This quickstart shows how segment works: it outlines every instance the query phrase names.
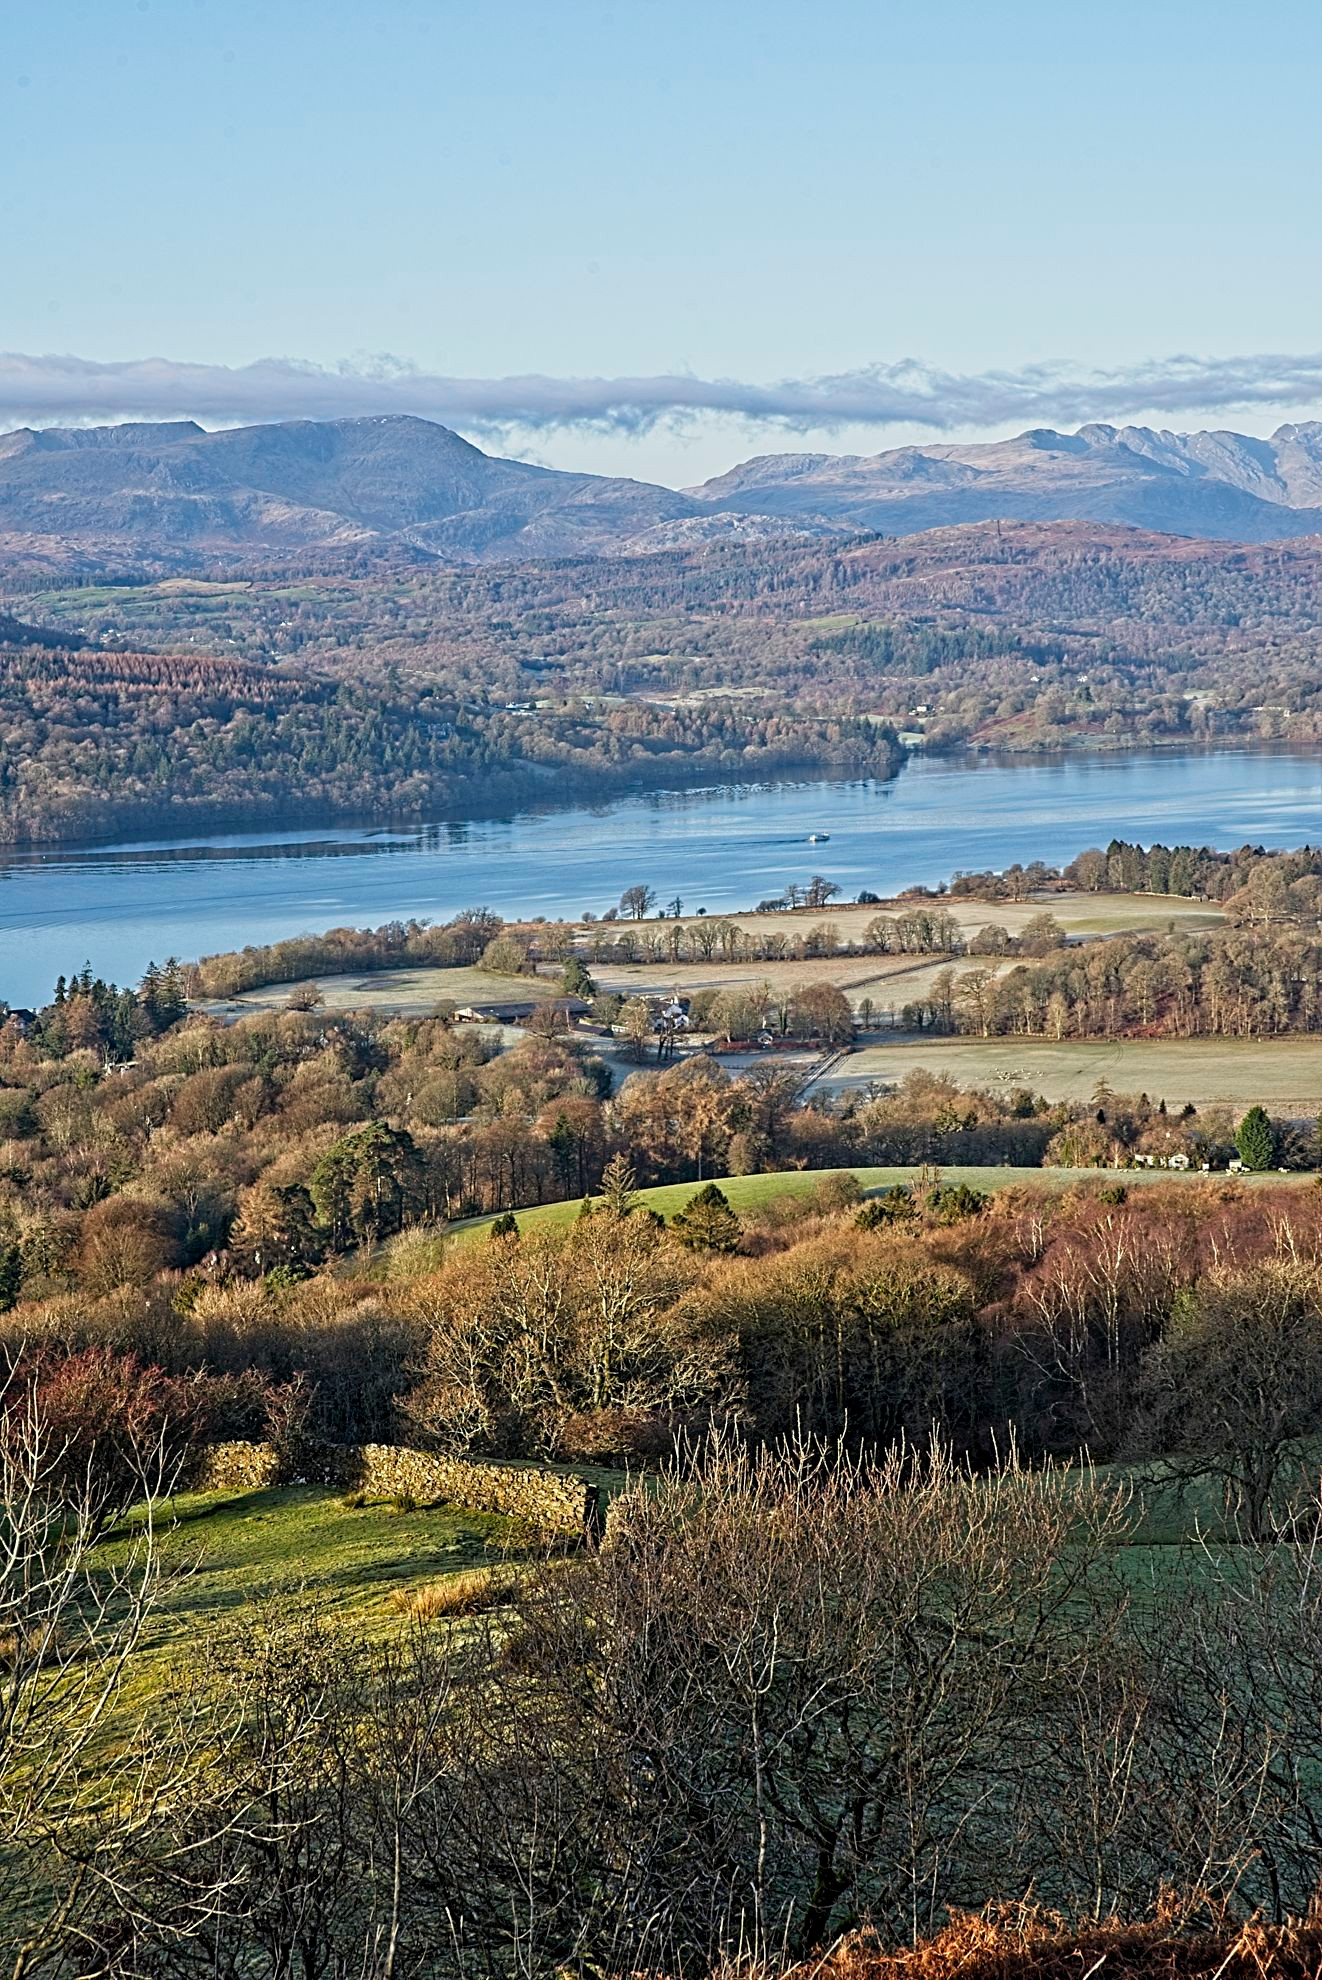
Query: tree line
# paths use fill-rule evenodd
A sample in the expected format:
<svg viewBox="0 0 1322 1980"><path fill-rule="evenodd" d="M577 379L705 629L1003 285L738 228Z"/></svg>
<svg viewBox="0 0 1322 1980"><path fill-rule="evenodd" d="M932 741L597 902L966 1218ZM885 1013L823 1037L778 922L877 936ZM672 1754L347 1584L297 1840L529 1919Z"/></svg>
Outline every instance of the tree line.
<svg viewBox="0 0 1322 1980"><path fill-rule="evenodd" d="M482 1031L438 1018L396 1019L295 1008L252 1015L230 1025L181 1013L177 974L153 971L135 994L77 976L27 1026L12 1018L0 1028L0 1303L134 1290L169 1272L214 1278L312 1273L327 1258L414 1227L592 1193L612 1156L622 1154L647 1183L862 1160L948 1158L1039 1161L1061 1119L1022 1094L964 1096L911 1079L902 1098L838 1110L799 1103L797 1075L776 1065L735 1079L705 1055L629 1075L619 1086L588 1041L538 1029L504 1053ZM788 1020L807 1029L832 1023L818 1009L827 986L809 986Z"/></svg>
<svg viewBox="0 0 1322 1980"><path fill-rule="evenodd" d="M497 974L537 973L540 964L581 970L584 964L671 964L796 961L855 955L958 956L968 953L1007 957L1044 954L1066 943L1065 931L1047 908L1035 915L1015 934L994 923L969 935L952 913L937 902L918 899L872 918L860 930L829 920L807 924L789 918L783 927L760 920L752 926L730 914L684 918L679 897L654 919L645 919L657 905L654 891L641 883L624 894L640 903L642 912L585 916L582 921L506 921L485 907L469 908L439 925L419 919L386 923L375 929L342 928L214 954L180 967L188 996L197 1000L229 998L266 985L334 975L421 966L441 968L483 965ZM822 878L799 890L819 897L802 905L826 906L840 888ZM757 914L791 908L789 900L761 903Z"/></svg>
<svg viewBox="0 0 1322 1980"><path fill-rule="evenodd" d="M1238 1150L1232 1118L1099 1090L1088 1103L1048 1105L1023 1088L965 1092L943 1077L914 1071L895 1090L803 1102L794 1072L774 1065L733 1076L703 1054L614 1077L587 1041L536 1030L510 1051L443 1017L407 1019L289 1008L224 1023L170 1014L167 973L141 994L156 1001L160 1032L138 1038L128 1064L83 1041L97 1001L81 979L29 1026L0 1027L0 1298L14 1342L50 1337L73 1349L113 1339L171 1372L308 1382L320 1434L369 1441L391 1434L423 1367L431 1368L429 1435L464 1445L476 1423L498 1451L541 1453L624 1435L641 1409L645 1442L688 1418L733 1413L773 1436L803 1415L834 1436L852 1422L883 1438L918 1425L890 1413L905 1381L868 1346L855 1392L841 1361L794 1378L800 1348L774 1326L760 1361L768 1282L756 1253L781 1249L774 1216L759 1238L708 1191L658 1236L654 1217L620 1212L635 1186L807 1168L847 1177L824 1188L818 1215L859 1198L848 1172L863 1165L1223 1165ZM933 1186L919 1197L901 1192L859 1209L867 1226L906 1236L918 1307L935 1315L954 1283L919 1268L913 1242L937 1261L999 1225L976 1194ZM1249 1168L1317 1160L1314 1144L1251 1113L1239 1126L1238 1156ZM993 1273L944 1340L979 1384L995 1334L977 1319L998 1280ZM586 1203L568 1252L520 1236L518 1214L532 1203ZM787 1322L802 1296L820 1352L844 1353L844 1314L830 1318L825 1279L789 1296ZM339 1311L337 1263L356 1257L375 1290L349 1332L315 1318ZM971 1450L1006 1429L969 1390L939 1418ZM447 1253L445 1228L483 1211L505 1213L504 1243ZM531 1309L508 1307L525 1278L529 1297L549 1299L536 1356L529 1354ZM1052 1410L1040 1399L1016 1411L1015 1426L1035 1445ZM728 1322L751 1271L748 1340L736 1351ZM443 1313L453 1331L443 1367L417 1336L421 1312L434 1346ZM518 1368L533 1388L511 1416L500 1401ZM425 1310L389 1288L427 1277ZM248 1422L257 1405L247 1392L216 1401ZM700 1285L737 1249L708 1309ZM606 1431L565 1427L600 1412ZM775 1363L790 1386L764 1388ZM610 1216L599 1225L591 1209L604 1195ZM992 1388L1004 1398L1007 1362Z"/></svg>
<svg viewBox="0 0 1322 1980"><path fill-rule="evenodd" d="M1237 1039L1317 1033L1322 1027L1322 937L1297 927L1245 928L1188 933L1129 934L1063 948L998 972L989 967L940 972L924 995L903 1006L902 1023L911 1028L953 1035L1061 1038L1158 1037L1212 1037Z"/></svg>

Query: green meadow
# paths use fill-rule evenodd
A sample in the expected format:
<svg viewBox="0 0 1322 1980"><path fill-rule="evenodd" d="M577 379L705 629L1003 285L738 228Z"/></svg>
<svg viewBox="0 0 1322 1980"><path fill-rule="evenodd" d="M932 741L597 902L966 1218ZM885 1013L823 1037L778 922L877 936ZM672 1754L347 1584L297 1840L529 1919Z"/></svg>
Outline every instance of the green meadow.
<svg viewBox="0 0 1322 1980"><path fill-rule="evenodd" d="M939 1169L940 1181L992 1192L1015 1186L1044 1188L1059 1192L1077 1186L1130 1188L1172 1183L1192 1188L1240 1183L1247 1185L1308 1185L1312 1175L1271 1173L1233 1177L1154 1169L1112 1170L1005 1166L990 1167L952 1166ZM913 1184L923 1171L913 1165L905 1167L862 1167L847 1171L797 1170L747 1176L714 1178L737 1213L755 1213L778 1201L815 1195L831 1175L852 1174L866 1195L896 1186ZM520 1232L564 1228L580 1215L581 1202L573 1200L537 1206L515 1212ZM639 1190L638 1201L668 1218L683 1207L703 1184L687 1182ZM482 1234L494 1220L494 1214L455 1223L449 1232L463 1241Z"/></svg>

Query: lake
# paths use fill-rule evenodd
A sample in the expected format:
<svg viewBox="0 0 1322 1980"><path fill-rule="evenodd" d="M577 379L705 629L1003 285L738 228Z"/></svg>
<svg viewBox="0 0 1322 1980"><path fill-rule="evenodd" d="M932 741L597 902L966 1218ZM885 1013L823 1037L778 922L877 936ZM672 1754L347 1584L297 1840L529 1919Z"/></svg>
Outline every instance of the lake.
<svg viewBox="0 0 1322 1980"><path fill-rule="evenodd" d="M625 887L643 881L691 913L749 906L819 872L839 883L846 896L945 880L957 869L981 869L1039 857L1054 864L1111 837L1172 843L1293 845L1322 840L1322 756L1275 751L1230 750L1176 755L1158 752L1011 758L913 756L894 781L795 781L691 790L398 831L331 827L319 832L236 834L11 854L0 867L0 996L19 1005L47 1000L56 977L90 960L95 971L121 983L136 981L149 961L190 957L338 925L372 925L395 917L445 919L463 907L483 904L507 915L576 916L612 906Z"/></svg>

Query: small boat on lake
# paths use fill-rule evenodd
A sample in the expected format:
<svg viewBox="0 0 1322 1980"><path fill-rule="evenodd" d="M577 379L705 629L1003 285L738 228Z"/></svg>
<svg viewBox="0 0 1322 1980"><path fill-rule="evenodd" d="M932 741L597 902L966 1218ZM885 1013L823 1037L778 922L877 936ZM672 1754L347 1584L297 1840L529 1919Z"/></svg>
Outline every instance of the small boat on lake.
<svg viewBox="0 0 1322 1980"><path fill-rule="evenodd" d="M830 834L822 832L815 832L809 835L808 843L814 844L829 842Z"/></svg>

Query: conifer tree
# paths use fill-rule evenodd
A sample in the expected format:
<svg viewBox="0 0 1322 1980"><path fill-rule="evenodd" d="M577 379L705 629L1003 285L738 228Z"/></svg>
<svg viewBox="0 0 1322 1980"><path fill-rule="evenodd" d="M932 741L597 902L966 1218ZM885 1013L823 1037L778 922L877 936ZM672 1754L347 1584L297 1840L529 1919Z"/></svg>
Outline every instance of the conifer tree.
<svg viewBox="0 0 1322 1980"><path fill-rule="evenodd" d="M1276 1157L1277 1139L1275 1128L1265 1110L1259 1105L1254 1105L1245 1115L1239 1124L1235 1137L1237 1150L1244 1167L1251 1171L1263 1171L1273 1166Z"/></svg>
<svg viewBox="0 0 1322 1980"><path fill-rule="evenodd" d="M624 1153L617 1153L610 1160L603 1173L601 1194L606 1210L620 1218L628 1216L635 1206L637 1199L636 1174Z"/></svg>
<svg viewBox="0 0 1322 1980"><path fill-rule="evenodd" d="M690 1249L730 1253L737 1249L741 1235L741 1224L723 1191L713 1182L698 1190L685 1207L672 1218L670 1228L679 1241Z"/></svg>

